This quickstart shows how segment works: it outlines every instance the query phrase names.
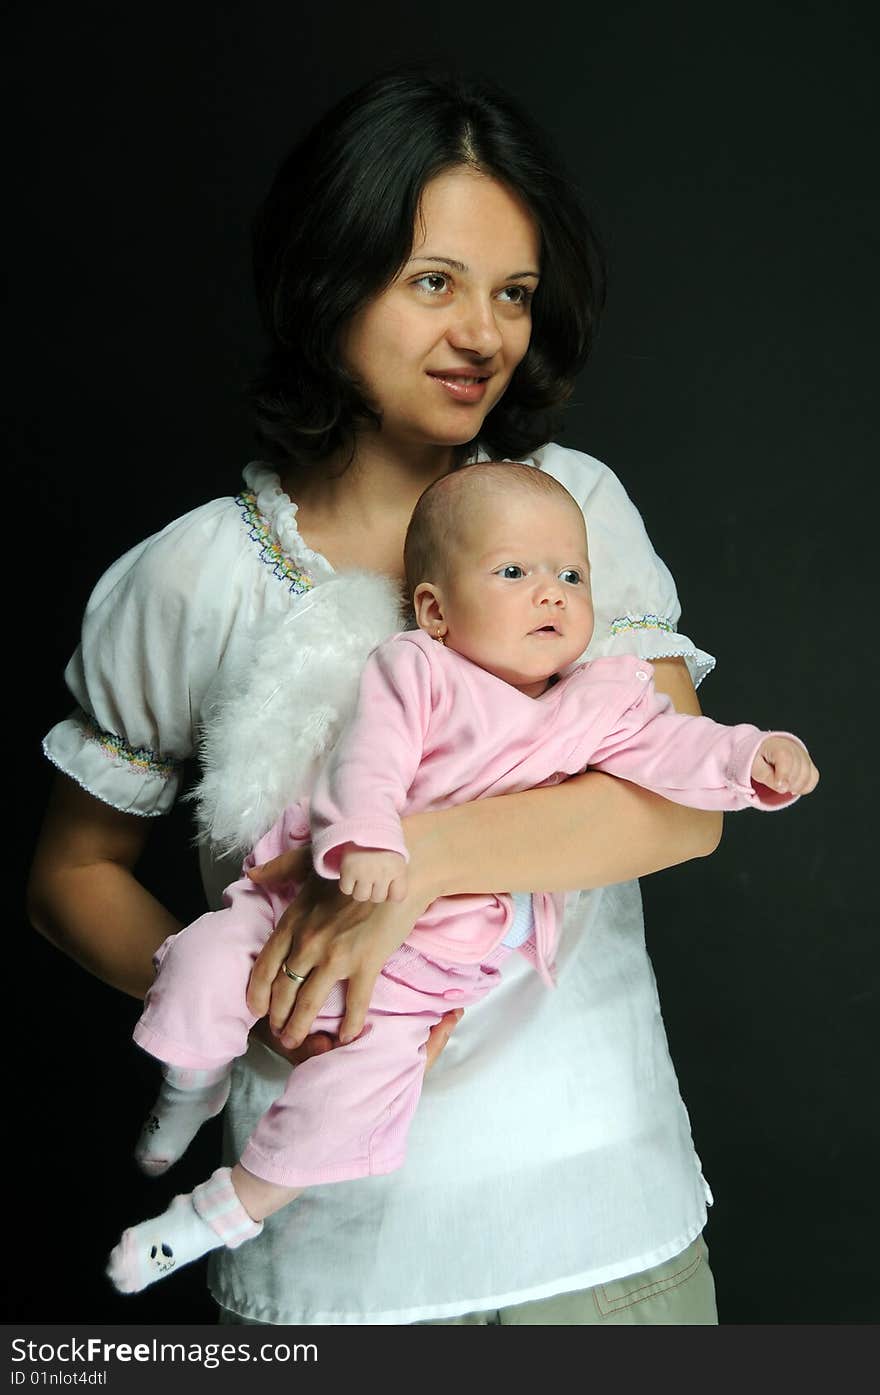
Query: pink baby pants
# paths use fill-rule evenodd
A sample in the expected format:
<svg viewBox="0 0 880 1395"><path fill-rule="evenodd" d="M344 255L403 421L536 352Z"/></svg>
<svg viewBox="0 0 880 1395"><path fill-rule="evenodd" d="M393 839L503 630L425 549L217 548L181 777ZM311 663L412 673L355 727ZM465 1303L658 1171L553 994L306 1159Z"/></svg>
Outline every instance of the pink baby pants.
<svg viewBox="0 0 880 1395"><path fill-rule="evenodd" d="M469 1005L485 995L499 980L499 965L511 951L499 945L481 965L436 964L405 943L385 964L375 986L363 1032L355 1041L306 1060L292 1071L282 1094L261 1118L243 1151L241 1162L253 1175L285 1187L298 1187L392 1171L404 1162L407 1131L421 1092L428 1032L450 1008ZM155 955L157 974L133 1034L136 1042L158 1060L182 1068L214 1069L243 1054L255 1019L246 1006L245 993L253 962L296 890L292 885L269 891L243 877L224 892L225 909L207 914L164 942ZM309 840L309 822L302 806L290 806L245 862L245 869ZM311 1029L336 1034L344 1011L344 987L336 984Z"/></svg>

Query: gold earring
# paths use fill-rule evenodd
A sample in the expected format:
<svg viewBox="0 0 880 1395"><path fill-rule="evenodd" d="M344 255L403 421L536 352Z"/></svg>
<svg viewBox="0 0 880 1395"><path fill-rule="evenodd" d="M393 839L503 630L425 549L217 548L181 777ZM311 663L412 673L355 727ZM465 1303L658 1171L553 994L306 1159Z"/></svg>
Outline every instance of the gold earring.
<svg viewBox="0 0 880 1395"><path fill-rule="evenodd" d="M445 646L445 639L442 630L438 627L435 633L434 637L440 644Z"/></svg>

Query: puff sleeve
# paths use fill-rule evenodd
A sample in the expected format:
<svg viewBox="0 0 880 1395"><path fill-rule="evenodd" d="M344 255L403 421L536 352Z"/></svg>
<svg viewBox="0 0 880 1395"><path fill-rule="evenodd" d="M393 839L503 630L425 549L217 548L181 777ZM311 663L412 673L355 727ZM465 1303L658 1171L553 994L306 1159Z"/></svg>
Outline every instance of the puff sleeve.
<svg viewBox="0 0 880 1395"><path fill-rule="evenodd" d="M183 763L194 754L203 699L220 666L233 620L242 606L238 556L241 530L231 499L218 499L193 511L129 551L109 568L93 591L84 616L81 641L65 671L65 681L78 707L51 730L43 742L44 753L59 769L94 796L121 811L150 817L168 812L179 790Z"/></svg>
<svg viewBox="0 0 880 1395"><path fill-rule="evenodd" d="M629 653L649 660L679 656L686 661L695 688L715 665L715 659L678 630L681 608L671 573L653 549L640 514L611 468L590 456L552 443L536 453L535 463L558 479L580 503L587 522L595 619L594 634L585 657L591 659Z"/></svg>

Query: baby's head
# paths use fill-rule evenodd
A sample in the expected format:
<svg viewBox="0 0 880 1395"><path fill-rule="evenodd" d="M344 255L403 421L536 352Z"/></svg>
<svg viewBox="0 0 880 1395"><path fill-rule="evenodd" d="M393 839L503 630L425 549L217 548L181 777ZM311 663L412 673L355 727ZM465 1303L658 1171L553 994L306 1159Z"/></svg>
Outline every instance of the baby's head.
<svg viewBox="0 0 880 1395"><path fill-rule="evenodd" d="M556 479L532 466L506 462L485 462L466 466L439 479L423 493L413 513L404 546L407 586L418 626L481 667L533 697L543 691L549 678L576 660L588 645L594 627L586 531L581 507Z"/></svg>

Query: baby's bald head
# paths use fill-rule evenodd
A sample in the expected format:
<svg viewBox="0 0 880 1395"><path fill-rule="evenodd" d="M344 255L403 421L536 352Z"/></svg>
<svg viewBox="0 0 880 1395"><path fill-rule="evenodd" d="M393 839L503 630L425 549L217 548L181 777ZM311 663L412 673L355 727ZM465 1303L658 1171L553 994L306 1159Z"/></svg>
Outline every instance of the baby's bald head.
<svg viewBox="0 0 880 1395"><path fill-rule="evenodd" d="M515 462L480 462L462 467L440 478L423 492L412 515L405 540L404 554L407 594L411 599L419 583L426 582L443 585L461 553L479 545L483 526L492 518L498 504L513 493L566 503L582 518L581 511L573 497L553 476L534 467Z"/></svg>

